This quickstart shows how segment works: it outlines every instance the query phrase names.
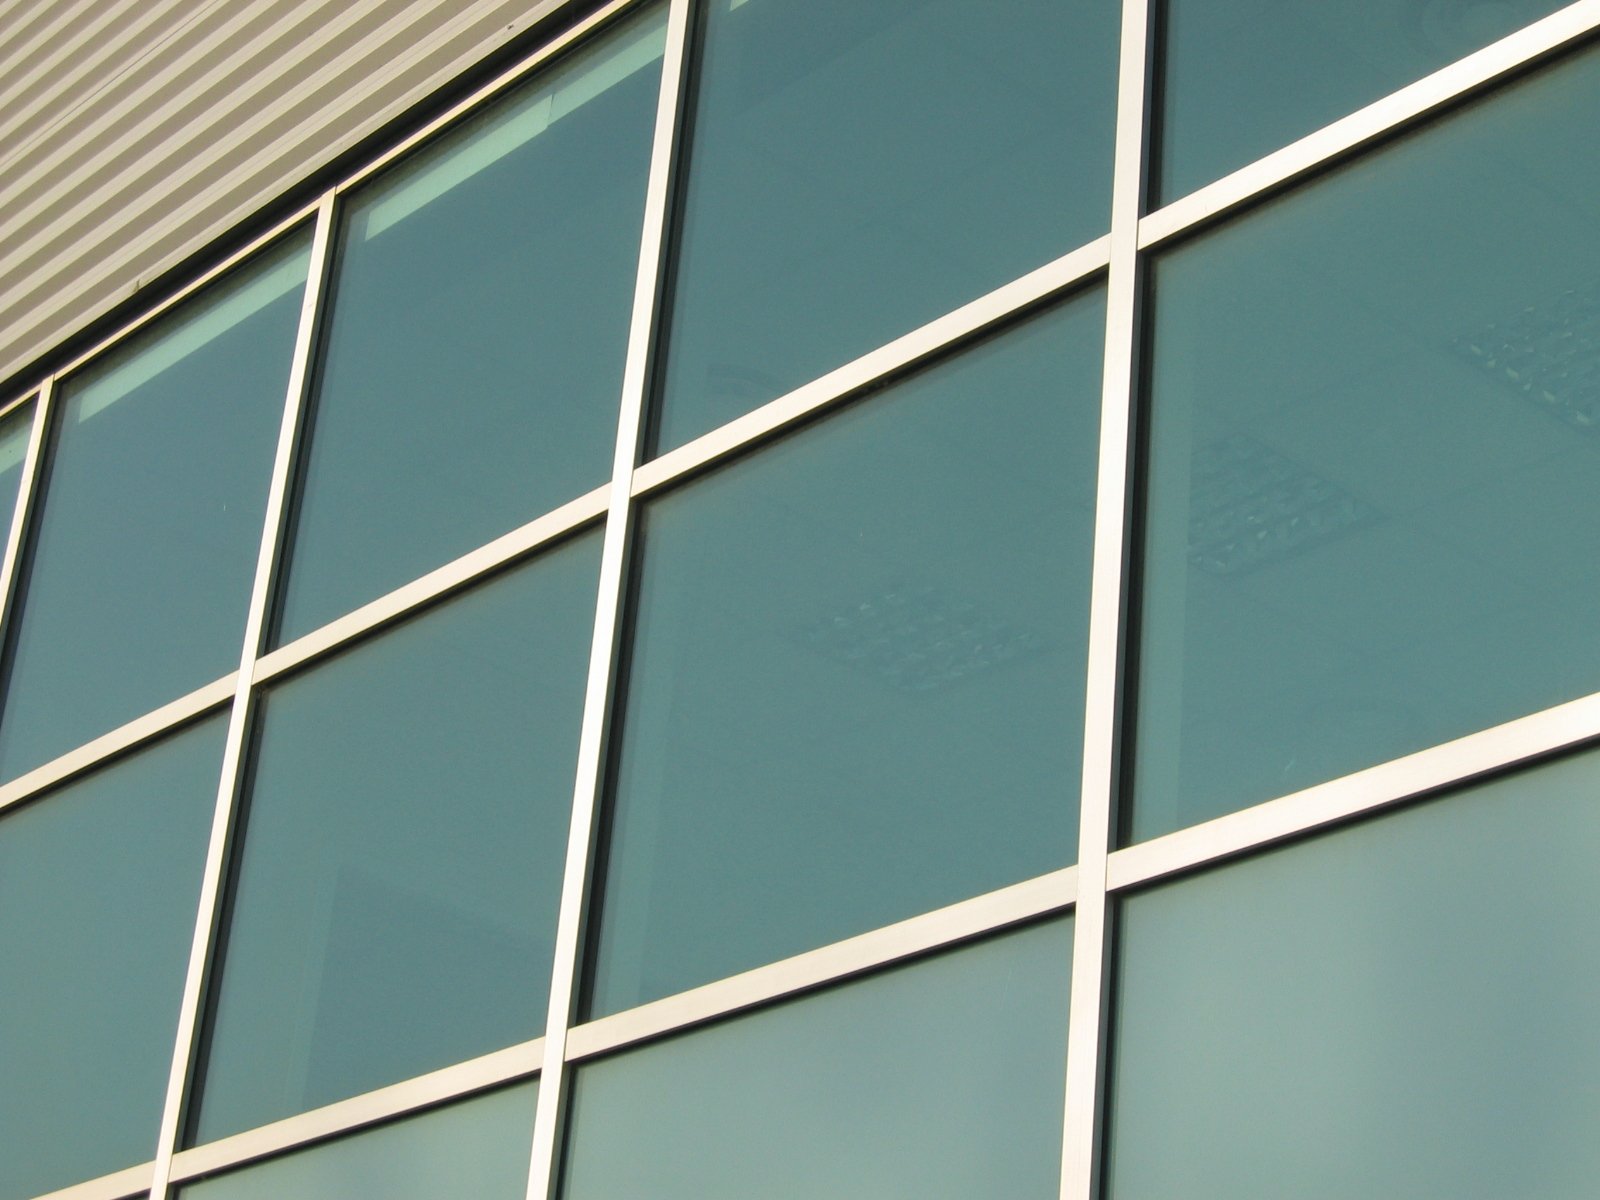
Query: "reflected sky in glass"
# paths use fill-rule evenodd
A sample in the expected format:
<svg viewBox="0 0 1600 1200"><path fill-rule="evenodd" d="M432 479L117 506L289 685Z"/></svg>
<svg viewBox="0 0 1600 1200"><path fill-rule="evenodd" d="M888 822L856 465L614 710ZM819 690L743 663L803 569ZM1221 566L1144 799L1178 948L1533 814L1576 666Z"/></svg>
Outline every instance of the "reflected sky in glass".
<svg viewBox="0 0 1600 1200"><path fill-rule="evenodd" d="M1012 933L576 1068L563 1192L564 1200L743 1200L752 1196L909 1197L931 1200L1000 1196L1021 1200L1055 1200L1059 1193L1071 924L1060 920Z"/></svg>
<svg viewBox="0 0 1600 1200"><path fill-rule="evenodd" d="M14 518L24 462L34 416L34 405L27 402L0 419L0 530L8 532Z"/></svg>
<svg viewBox="0 0 1600 1200"><path fill-rule="evenodd" d="M38 510L0 726L0 777L10 779L238 667L307 269L309 236L301 233L232 272L60 385L52 456Z"/></svg>
<svg viewBox="0 0 1600 1200"><path fill-rule="evenodd" d="M1075 856L1104 303L1091 293L1017 326L647 505L643 517L636 627L618 753L591 1002L594 1012L611 1012L1068 865Z"/></svg>
<svg viewBox="0 0 1600 1200"><path fill-rule="evenodd" d="M1590 50L1164 255L1155 265L1147 534L1138 675L1132 837L1149 837L1505 721L1600 689L1600 644L1590 626L1600 587L1600 162L1591 151L1600 103L1600 55Z"/></svg>
<svg viewBox="0 0 1600 1200"><path fill-rule="evenodd" d="M1108 231L1119 7L1115 0L1015 0L1000 7L961 0L724 0L703 5L704 29L668 333L658 443L667 451Z"/></svg>
<svg viewBox="0 0 1600 1200"><path fill-rule="evenodd" d="M441 1200L446 1197L469 1197L473 1200L525 1200L537 1084L530 1083L436 1109L414 1117L327 1142L179 1189L180 1200L397 1200Z"/></svg>
<svg viewBox="0 0 1600 1200"><path fill-rule="evenodd" d="M0 1200L18 1200L150 1160L154 1154L175 1039L220 769L226 720L216 718L147 747L0 816L0 1145Z"/></svg>
<svg viewBox="0 0 1600 1200"><path fill-rule="evenodd" d="M664 44L664 5L576 52L351 196L343 231L278 638L287 642L604 483L610 474Z"/></svg>
<svg viewBox="0 0 1600 1200"><path fill-rule="evenodd" d="M1569 0L1165 0L1160 16L1164 55L1159 122L1158 201L1170 202L1312 132L1564 6Z"/></svg>
<svg viewBox="0 0 1600 1200"><path fill-rule="evenodd" d="M1118 923L1120 961L1111 1088L1109 1200L1347 1200L1354 1195L1499 1200L1509 1196L1578 1200L1592 1195L1600 1164L1593 1123L1600 1101L1600 1031L1593 1017L1600 976L1600 760L1592 751L1477 786L1447 798L1134 895L1122 907Z"/></svg>
<svg viewBox="0 0 1600 1200"><path fill-rule="evenodd" d="M595 597L600 539L593 535L554 549L270 689L264 700L199 1112L197 1140L210 1140L536 1037L543 1030Z"/></svg>

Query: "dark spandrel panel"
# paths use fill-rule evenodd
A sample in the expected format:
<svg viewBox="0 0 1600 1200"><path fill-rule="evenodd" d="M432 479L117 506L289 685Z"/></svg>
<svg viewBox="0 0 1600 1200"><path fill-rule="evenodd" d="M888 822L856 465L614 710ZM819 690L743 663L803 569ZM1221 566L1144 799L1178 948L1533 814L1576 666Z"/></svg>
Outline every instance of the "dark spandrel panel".
<svg viewBox="0 0 1600 1200"><path fill-rule="evenodd" d="M651 504L644 515L638 620L623 722L591 1008L613 1012L1070 864L1075 857L1103 302L1094 294L1031 321Z"/></svg>
<svg viewBox="0 0 1600 1200"><path fill-rule="evenodd" d="M1131 836L1142 839L1290 792L1600 689L1600 647L1589 618L1600 595L1600 200L1600 160L1591 152L1600 106L1600 56L1592 52L1515 86L1167 255L1156 264L1147 528Z"/></svg>
<svg viewBox="0 0 1600 1200"><path fill-rule="evenodd" d="M0 1199L20 1200L148 1161L155 1153L218 783L225 723L220 717L143 749L0 818L0 1147Z"/></svg>
<svg viewBox="0 0 1600 1200"><path fill-rule="evenodd" d="M1363 1195L1497 1200L1510 1195L1584 1200L1600 1175L1600 1145L1592 1135L1600 1052L1593 1001L1600 989L1600 761L1592 752L1469 789L1464 793L1132 897L1123 907L1111 1090L1109 1196L1154 1200L1338 1200Z"/></svg>
<svg viewBox="0 0 1600 1200"><path fill-rule="evenodd" d="M938 0L717 0L707 5L658 437L662 451L677 446L1108 231L1119 4L1111 0L1026 0L1000 5Z"/></svg>
<svg viewBox="0 0 1600 1200"><path fill-rule="evenodd" d="M664 40L663 10L658 8L576 55L354 197L344 229L333 305L278 641L299 636L604 483L610 474Z"/></svg>
<svg viewBox="0 0 1600 1200"><path fill-rule="evenodd" d="M981 1195L1040 1200L1059 1196L1071 924L1063 920L1023 930L577 1069L562 1194L566 1199L741 1200L751 1196L969 1198Z"/></svg>
<svg viewBox="0 0 1600 1200"><path fill-rule="evenodd" d="M1158 183L1160 202L1170 202L1300 138L1564 6L1570 0L1165 0L1162 24L1163 46Z"/></svg>
<svg viewBox="0 0 1600 1200"><path fill-rule="evenodd" d="M238 667L307 269L307 237L298 236L160 318L131 344L65 382L59 395L53 459L46 482L0 725L0 777L12 778Z"/></svg>
<svg viewBox="0 0 1600 1200"><path fill-rule="evenodd" d="M19 495L21 478L34 415L33 403L28 403L20 407L0 420L0 539L7 535L12 524Z"/></svg>
<svg viewBox="0 0 1600 1200"><path fill-rule="evenodd" d="M210 1140L536 1037L543 1030L598 569L598 538L593 536L555 550L271 690L265 701L195 1138Z"/></svg>
<svg viewBox="0 0 1600 1200"><path fill-rule="evenodd" d="M525 1200L537 1085L529 1083L454 1104L183 1187L178 1193L181 1200L388 1200L439 1200L443 1197L470 1197L474 1200Z"/></svg>

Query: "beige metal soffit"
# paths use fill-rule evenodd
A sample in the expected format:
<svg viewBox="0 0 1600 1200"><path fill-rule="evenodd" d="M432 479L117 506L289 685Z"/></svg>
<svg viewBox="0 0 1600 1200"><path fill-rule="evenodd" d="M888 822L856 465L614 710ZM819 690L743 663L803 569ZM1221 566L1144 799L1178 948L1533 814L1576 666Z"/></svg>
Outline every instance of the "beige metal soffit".
<svg viewBox="0 0 1600 1200"><path fill-rule="evenodd" d="M81 0L61 7L64 23L36 39L11 41L0 32L0 177L5 175L10 164L22 158L35 143L63 124L151 57L222 0Z"/></svg>
<svg viewBox="0 0 1600 1200"><path fill-rule="evenodd" d="M95 79L51 100L28 118L4 110L0 123L21 122L0 138L0 378L25 388L32 381L21 373L137 295L138 290L184 263L333 163L474 65L577 0L169 0L148 5L115 0L103 43L94 45ZM0 27L0 61L27 72L35 55L54 56L82 29L34 21ZM165 20L147 21L151 9L166 13Z"/></svg>

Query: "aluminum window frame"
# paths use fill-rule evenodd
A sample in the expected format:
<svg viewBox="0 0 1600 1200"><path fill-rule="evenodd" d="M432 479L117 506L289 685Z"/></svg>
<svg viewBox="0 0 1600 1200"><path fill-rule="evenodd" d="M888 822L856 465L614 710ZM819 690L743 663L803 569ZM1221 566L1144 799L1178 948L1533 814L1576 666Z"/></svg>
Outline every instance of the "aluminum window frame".
<svg viewBox="0 0 1600 1200"><path fill-rule="evenodd" d="M1112 910L1120 893L1411 801L1600 739L1600 691L1129 847L1114 849L1131 592L1143 286L1148 259L1160 250L1588 42L1600 33L1600 0L1579 0L1214 182L1147 213L1144 200L1152 147L1153 26L1160 16L1153 0L1122 0L1112 215L1108 233L664 455L642 462L644 416L661 328L677 168L688 123L687 84L699 0L667 0L668 29L611 481L281 647L268 650L263 636L284 553L284 520L300 454L306 394L326 302L340 201L350 189L464 119L547 63L642 9L649 0L612 0L559 32L503 74L431 119L97 344L0 403L0 415L34 405L17 503L0 562L0 638L5 637L43 475L57 384L276 239L312 226L313 250L238 668L0 786L0 813L204 715L229 709L228 737L158 1144L150 1161L50 1193L39 1200L167 1200L180 1184L517 1081L540 1078L527 1200L554 1200L559 1183L568 1066L1051 915L1073 912L1074 932L1061 1200L1093 1200L1099 1194ZM1070 291L1094 284L1107 294L1078 864L594 1021L575 1019L610 724L620 698L619 649L628 615L626 581L640 502ZM180 1146L232 837L244 750L255 704L265 686L572 534L604 524L604 541L547 1027L544 1036L192 1149Z"/></svg>

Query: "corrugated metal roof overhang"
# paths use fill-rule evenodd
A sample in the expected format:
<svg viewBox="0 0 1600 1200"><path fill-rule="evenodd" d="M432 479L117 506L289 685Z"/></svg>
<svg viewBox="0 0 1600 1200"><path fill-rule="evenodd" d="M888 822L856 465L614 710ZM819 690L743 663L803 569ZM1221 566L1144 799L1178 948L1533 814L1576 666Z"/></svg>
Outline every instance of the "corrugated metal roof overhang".
<svg viewBox="0 0 1600 1200"><path fill-rule="evenodd" d="M56 349L126 309L141 291L337 164L472 68L511 51L529 50L564 13L589 7L576 0L0 0L0 379L20 388L33 382L24 373Z"/></svg>

